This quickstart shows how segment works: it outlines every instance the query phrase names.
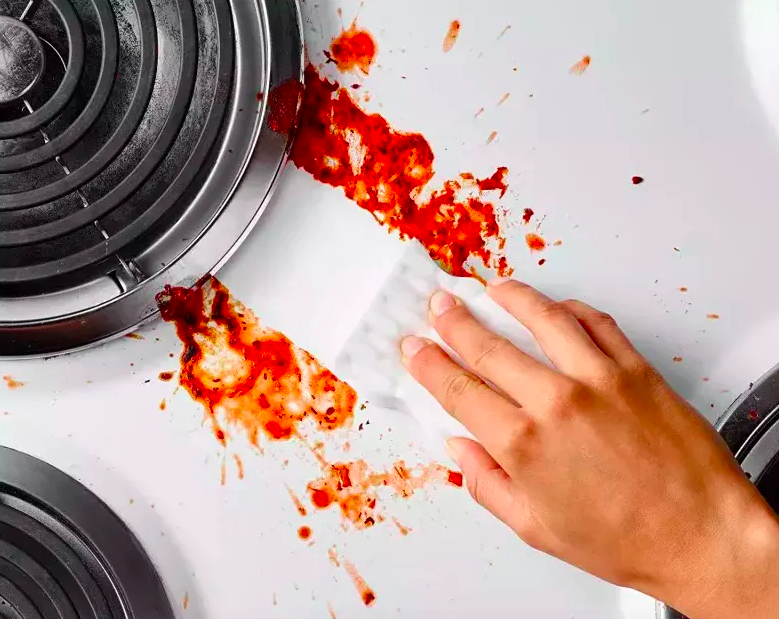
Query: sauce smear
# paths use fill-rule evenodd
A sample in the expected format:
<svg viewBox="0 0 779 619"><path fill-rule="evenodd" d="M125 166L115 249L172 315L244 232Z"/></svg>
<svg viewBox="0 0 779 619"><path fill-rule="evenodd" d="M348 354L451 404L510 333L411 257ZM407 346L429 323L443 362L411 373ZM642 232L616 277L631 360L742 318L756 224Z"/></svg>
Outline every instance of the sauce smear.
<svg viewBox="0 0 779 619"><path fill-rule="evenodd" d="M443 49L444 53L448 53L453 48L456 43L460 33L461 27L459 20L453 20L450 24L443 43Z"/></svg>
<svg viewBox="0 0 779 619"><path fill-rule="evenodd" d="M214 434L221 444L226 445L225 427L230 426L244 431L250 442L258 448L260 433L270 440L286 440L298 434L298 425L308 418L321 430L334 430L351 424L357 397L355 391L325 368L309 353L297 347L282 334L262 326L253 313L232 297L226 287L211 276L194 288L166 288L157 298L164 319L175 324L183 349L180 359L180 383L193 399L201 403L205 409Z"/></svg>
<svg viewBox="0 0 779 619"><path fill-rule="evenodd" d="M483 194L493 191L506 194L508 169L501 166L490 178L478 179L471 173L462 173L457 179L444 181L442 188L430 191L428 184L433 176L434 153L422 134L398 132L379 114L368 114L358 107L347 89L321 76L311 64L306 71L306 85L299 129L291 157L296 166L306 171L321 182L343 189L345 195L371 214L379 223L398 233L402 239L416 239L423 244L432 258L455 276L472 276L474 270L465 262L474 259L497 271L499 275L510 275L511 271L502 252L505 243L495 207Z"/></svg>

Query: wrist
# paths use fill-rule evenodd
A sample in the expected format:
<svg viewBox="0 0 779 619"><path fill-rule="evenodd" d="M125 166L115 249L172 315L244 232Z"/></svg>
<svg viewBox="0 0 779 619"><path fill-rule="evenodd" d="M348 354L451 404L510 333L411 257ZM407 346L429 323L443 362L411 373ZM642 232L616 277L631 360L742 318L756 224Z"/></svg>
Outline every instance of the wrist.
<svg viewBox="0 0 779 619"><path fill-rule="evenodd" d="M662 587L658 597L693 619L731 619L735 617L752 617L764 619L779 618L779 519L756 492L750 492L746 498L723 501L723 510L718 525L703 534L701 543L691 545L695 557L687 563Z"/></svg>

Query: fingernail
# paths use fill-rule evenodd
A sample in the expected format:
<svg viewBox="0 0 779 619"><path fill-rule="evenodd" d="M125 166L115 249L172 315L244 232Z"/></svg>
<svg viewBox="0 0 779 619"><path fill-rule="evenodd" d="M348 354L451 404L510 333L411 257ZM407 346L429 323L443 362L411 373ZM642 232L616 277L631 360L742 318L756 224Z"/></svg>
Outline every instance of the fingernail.
<svg viewBox="0 0 779 619"><path fill-rule="evenodd" d="M453 439L448 439L445 443L445 447L448 454L451 459L460 467L460 453L455 440Z"/></svg>
<svg viewBox="0 0 779 619"><path fill-rule="evenodd" d="M513 279L505 277L498 277L489 281L488 284L489 287L497 287L508 282L514 281Z"/></svg>
<svg viewBox="0 0 779 619"><path fill-rule="evenodd" d="M438 317L456 306L457 302L456 298L452 295L444 291L438 291L430 298L430 310L434 316Z"/></svg>
<svg viewBox="0 0 779 619"><path fill-rule="evenodd" d="M411 359L425 347L431 343L430 341L425 339L414 336L410 336L403 339L401 343L401 353L405 359Z"/></svg>

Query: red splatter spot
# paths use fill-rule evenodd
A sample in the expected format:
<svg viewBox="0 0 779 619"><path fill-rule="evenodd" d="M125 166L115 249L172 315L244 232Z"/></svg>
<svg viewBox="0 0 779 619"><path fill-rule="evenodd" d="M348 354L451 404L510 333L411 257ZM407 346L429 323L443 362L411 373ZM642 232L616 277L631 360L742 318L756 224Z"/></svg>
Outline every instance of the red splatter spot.
<svg viewBox="0 0 779 619"><path fill-rule="evenodd" d="M461 23L457 20L453 20L450 24L447 32L444 39L443 45L443 49L444 53L448 53L453 48L456 43L460 33L461 27Z"/></svg>
<svg viewBox="0 0 779 619"><path fill-rule="evenodd" d="M257 101L260 102L264 99L264 93L260 91L261 92L257 92L256 97Z"/></svg>
<svg viewBox="0 0 779 619"><path fill-rule="evenodd" d="M487 142L487 144L489 144L493 142L497 137L498 136L498 132L496 131L492 131L488 137Z"/></svg>
<svg viewBox="0 0 779 619"><path fill-rule="evenodd" d="M127 339L140 340L144 340L143 336L137 333L130 333L123 336Z"/></svg>
<svg viewBox="0 0 779 619"><path fill-rule="evenodd" d="M268 98L268 113L267 122L270 129L276 133L287 134L294 127L304 87L297 79L289 79L271 91Z"/></svg>
<svg viewBox="0 0 779 619"><path fill-rule="evenodd" d="M395 132L381 115L365 113L357 106L347 90L319 75L310 64L306 70L306 87L299 131L292 153L292 161L322 182L343 189L347 197L372 214L376 221L399 233L402 238L419 239L434 260L455 276L470 276L474 272L465 262L473 257L503 275L510 275L510 269L501 254L505 241L499 225L495 207L482 196L482 192L495 189L505 193L508 168L499 168L489 179L477 180L473 174L464 173L456 180L445 181L442 189L424 192L432 177L434 156L430 145L421 134Z"/></svg>
<svg viewBox="0 0 779 619"><path fill-rule="evenodd" d="M169 287L157 297L163 318L174 323L183 345L181 358L180 383L193 398L204 406L217 439L224 445L225 434L221 426L223 422L243 429L251 443L257 447L260 432L272 440L286 440L298 433L298 424L310 418L318 428L326 431L341 428L351 423L357 396L352 388L338 379L307 352L295 346L282 334L262 326L253 313L232 297L226 287L214 278L208 278L202 284L191 289Z"/></svg>
<svg viewBox="0 0 779 619"><path fill-rule="evenodd" d="M556 240L553 245L556 247L562 246L563 245L563 241L561 240Z"/></svg>
<svg viewBox="0 0 779 619"><path fill-rule="evenodd" d="M188 610L187 609L189 605L189 595L186 591L182 602L182 606L184 610Z"/></svg>
<svg viewBox="0 0 779 619"><path fill-rule="evenodd" d="M349 72L359 69L363 74L368 75L377 53L377 45L371 34L366 30L357 28L356 22L353 22L348 30L342 30L339 36L332 40L328 60L335 63L340 72Z"/></svg>
<svg viewBox="0 0 779 619"><path fill-rule="evenodd" d="M376 596L373 590L369 587L364 579L357 571L354 565L349 561L344 561L344 567L351 578L363 601L366 606L370 606L375 602Z"/></svg>
<svg viewBox="0 0 779 619"><path fill-rule="evenodd" d="M166 410L166 400L164 399L162 399L159 405L159 409L162 411Z"/></svg>
<svg viewBox="0 0 779 619"><path fill-rule="evenodd" d="M533 210L529 208L525 208L523 212L523 217L522 217L524 225L525 224L529 224L531 220L534 215L534 211Z"/></svg>
<svg viewBox="0 0 779 619"><path fill-rule="evenodd" d="M589 67L592 61L591 56L586 55L571 67L570 73L578 75L583 75L584 73Z"/></svg>
<svg viewBox="0 0 779 619"><path fill-rule="evenodd" d="M633 176L631 180L633 185L638 185L644 183L644 178L639 176Z"/></svg>
<svg viewBox="0 0 779 619"><path fill-rule="evenodd" d="M158 376L159 380L165 382L170 382L173 378L175 374L174 372L170 371L163 371L165 372L161 372Z"/></svg>
<svg viewBox="0 0 779 619"><path fill-rule="evenodd" d="M707 314L707 318L711 320L718 320L720 319L720 315L716 314Z"/></svg>
<svg viewBox="0 0 779 619"><path fill-rule="evenodd" d="M681 292L684 293L688 292L688 288L684 286L683 286L679 288L680 293Z"/></svg>
<svg viewBox="0 0 779 619"><path fill-rule="evenodd" d="M538 261L538 265L540 266L542 266L546 263L546 259L541 259Z"/></svg>
<svg viewBox="0 0 779 619"><path fill-rule="evenodd" d="M753 409L753 410L748 411L748 417L752 420L756 420L760 417L758 411Z"/></svg>
<svg viewBox="0 0 779 619"><path fill-rule="evenodd" d="M237 468L238 478L242 480L245 476L244 464L243 464L242 460L238 454L233 454L233 458Z"/></svg>
<svg viewBox="0 0 779 619"><path fill-rule="evenodd" d="M401 534L401 535L406 536L411 532L411 529L405 526L396 519L397 518L392 518L392 520L395 525Z"/></svg>
<svg viewBox="0 0 779 619"><path fill-rule="evenodd" d="M311 536L312 535L312 531L310 527L306 526L301 526L298 530L298 535L300 539L304 540L308 540Z"/></svg>
<svg viewBox="0 0 779 619"><path fill-rule="evenodd" d="M546 247L546 241L542 237L537 234L532 233L528 233L525 237L528 248L532 251L543 251Z"/></svg>
<svg viewBox="0 0 779 619"><path fill-rule="evenodd" d="M307 510L303 505L301 501L297 496L292 490L291 488L287 487L287 490L299 514L304 517L307 515Z"/></svg>
<svg viewBox="0 0 779 619"><path fill-rule="evenodd" d="M673 362L676 363L681 363L684 361L682 357L678 356L677 356L673 358Z"/></svg>
<svg viewBox="0 0 779 619"><path fill-rule="evenodd" d="M454 471L449 471L447 477L447 481L451 484L458 487L462 487L463 483L463 477L462 473Z"/></svg>

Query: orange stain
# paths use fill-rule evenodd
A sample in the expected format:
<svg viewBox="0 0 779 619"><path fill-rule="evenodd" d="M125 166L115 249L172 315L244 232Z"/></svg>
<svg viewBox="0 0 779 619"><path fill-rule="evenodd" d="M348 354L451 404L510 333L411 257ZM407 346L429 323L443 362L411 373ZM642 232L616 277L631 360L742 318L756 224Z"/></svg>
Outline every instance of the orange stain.
<svg viewBox="0 0 779 619"><path fill-rule="evenodd" d="M711 313L712 314L707 314L707 318L711 320L718 320L720 319L720 315L719 314Z"/></svg>
<svg viewBox="0 0 779 619"><path fill-rule="evenodd" d="M487 142L487 144L489 144L493 142L497 137L498 136L498 132L496 131L492 131L488 137Z"/></svg>
<svg viewBox="0 0 779 619"><path fill-rule="evenodd" d="M675 356L672 361L675 363L681 363L685 360L681 357L679 356Z"/></svg>
<svg viewBox="0 0 779 619"><path fill-rule="evenodd" d="M366 606L371 606L375 602L376 596L374 592L364 579L359 573L354 565L350 561L346 560L344 563L344 567L351 578L363 601Z"/></svg>
<svg viewBox="0 0 779 619"><path fill-rule="evenodd" d="M188 610L187 609L189 605L189 595L186 591L183 599L182 606L184 610Z"/></svg>
<svg viewBox="0 0 779 619"><path fill-rule="evenodd" d="M233 458L237 468L238 478L242 480L245 476L244 465L241 458L238 454L233 454Z"/></svg>
<svg viewBox="0 0 779 619"><path fill-rule="evenodd" d="M357 69L367 76L377 54L377 45L371 34L366 30L357 28L356 21L351 24L348 30L343 30L331 43L328 60L334 62L340 72L352 72Z"/></svg>
<svg viewBox="0 0 779 619"><path fill-rule="evenodd" d="M461 27L461 23L457 20L453 20L450 24L443 43L443 50L446 54L453 48L456 43L460 33Z"/></svg>
<svg viewBox="0 0 779 619"><path fill-rule="evenodd" d="M12 390L19 389L25 386L26 384L25 382L17 381L11 375L6 375L2 377L6 384L7 388Z"/></svg>
<svg viewBox="0 0 779 619"><path fill-rule="evenodd" d="M543 251L546 247L546 242L540 235L533 233L528 233L525 237L526 243L528 247L531 251Z"/></svg>
<svg viewBox="0 0 779 619"><path fill-rule="evenodd" d="M411 529L403 525L397 519L393 517L392 520L395 525L399 531L403 536L407 536L411 531Z"/></svg>
<svg viewBox="0 0 779 619"><path fill-rule="evenodd" d="M123 336L127 339L142 340L144 340L143 336L137 333L130 333Z"/></svg>
<svg viewBox="0 0 779 619"><path fill-rule="evenodd" d="M301 501L297 496L292 490L291 488L287 487L287 490L297 510L300 515L305 517L307 514L307 510L303 505Z"/></svg>
<svg viewBox="0 0 779 619"><path fill-rule="evenodd" d="M166 410L167 405L165 399L162 399L159 405L159 409L162 411Z"/></svg>
<svg viewBox="0 0 779 619"><path fill-rule="evenodd" d="M505 93L501 98L498 103L499 106L506 102L510 97L510 93Z"/></svg>
<svg viewBox="0 0 779 619"><path fill-rule="evenodd" d="M590 65L592 60L589 55L585 55L582 59L573 65L570 69L570 73L577 75L583 75Z"/></svg>

